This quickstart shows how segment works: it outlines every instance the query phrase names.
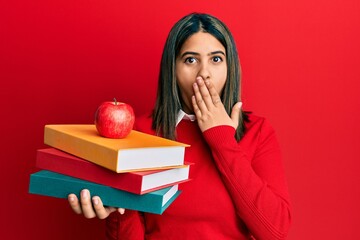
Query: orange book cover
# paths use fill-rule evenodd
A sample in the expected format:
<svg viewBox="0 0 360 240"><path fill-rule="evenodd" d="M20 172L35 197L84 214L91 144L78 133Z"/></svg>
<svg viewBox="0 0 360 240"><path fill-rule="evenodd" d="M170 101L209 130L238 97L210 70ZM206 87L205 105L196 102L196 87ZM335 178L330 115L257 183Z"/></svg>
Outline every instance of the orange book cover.
<svg viewBox="0 0 360 240"><path fill-rule="evenodd" d="M99 135L94 124L52 124L50 125L45 125L44 134L44 143L48 145L79 157L119 173L121 172L140 171L153 169L166 168L170 166L184 165L184 160L185 148L190 145L133 130L126 138L118 139L105 138Z"/></svg>

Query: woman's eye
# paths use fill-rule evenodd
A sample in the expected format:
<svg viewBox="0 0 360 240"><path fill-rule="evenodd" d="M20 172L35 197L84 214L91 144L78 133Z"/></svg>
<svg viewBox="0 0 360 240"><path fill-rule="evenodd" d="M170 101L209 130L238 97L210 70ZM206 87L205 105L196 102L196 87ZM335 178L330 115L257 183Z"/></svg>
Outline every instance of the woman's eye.
<svg viewBox="0 0 360 240"><path fill-rule="evenodd" d="M217 62L221 62L222 60L222 58L218 56L214 56L216 57L213 57L213 61L217 63Z"/></svg>
<svg viewBox="0 0 360 240"><path fill-rule="evenodd" d="M191 64L196 62L196 59L193 57L189 57L185 59L185 63L190 63Z"/></svg>

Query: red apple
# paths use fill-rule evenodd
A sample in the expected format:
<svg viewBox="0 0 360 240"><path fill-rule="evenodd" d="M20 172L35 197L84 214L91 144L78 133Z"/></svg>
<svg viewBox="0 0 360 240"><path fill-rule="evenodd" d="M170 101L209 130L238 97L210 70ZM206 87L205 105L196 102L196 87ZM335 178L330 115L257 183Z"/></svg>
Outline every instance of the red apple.
<svg viewBox="0 0 360 240"><path fill-rule="evenodd" d="M95 114L95 125L100 135L104 137L113 138L124 138L132 131L135 120L135 115L132 107L126 103L118 102L114 98L114 102L103 102L98 108Z"/></svg>

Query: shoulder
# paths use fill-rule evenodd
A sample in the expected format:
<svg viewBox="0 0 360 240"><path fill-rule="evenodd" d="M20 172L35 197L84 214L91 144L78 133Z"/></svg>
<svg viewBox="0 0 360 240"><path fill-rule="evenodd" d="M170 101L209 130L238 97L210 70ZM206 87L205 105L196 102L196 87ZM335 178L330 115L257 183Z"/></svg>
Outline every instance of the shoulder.
<svg viewBox="0 0 360 240"><path fill-rule="evenodd" d="M245 129L245 135L250 133L261 132L269 132L267 131L273 132L274 130L271 125L269 121L264 117L256 115L250 112L250 113L245 114L247 115L247 119L244 121Z"/></svg>
<svg viewBox="0 0 360 240"><path fill-rule="evenodd" d="M242 138L239 142L239 144L247 149L254 154L254 153L260 149L263 149L269 147L277 147L278 144L276 135L274 130L269 121L265 117L259 116L251 113L247 114L249 118L245 122L245 129L244 134Z"/></svg>

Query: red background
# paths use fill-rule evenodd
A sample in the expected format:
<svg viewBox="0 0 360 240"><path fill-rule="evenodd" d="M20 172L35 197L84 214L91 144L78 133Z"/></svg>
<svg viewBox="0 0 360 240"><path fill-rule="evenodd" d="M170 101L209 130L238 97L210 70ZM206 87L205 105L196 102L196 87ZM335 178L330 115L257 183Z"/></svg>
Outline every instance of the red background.
<svg viewBox="0 0 360 240"><path fill-rule="evenodd" d="M0 1L1 152L1 170L0 179L2 192L0 200L1 214L0 239L102 239L105 222L96 219L88 220L73 214L64 200L31 195L27 194L29 174L35 171L35 150L43 147L43 126L48 123L91 123L96 108L101 102L114 98L132 104L138 115L150 110L154 102L159 63L163 45L170 27L182 16L193 11L206 12L217 16L227 24L233 33L237 43L243 69L243 100L245 109L268 118L276 130L282 147L293 207L293 222L289 240L320 239L360 239L358 215L360 198L359 178L360 162L360 98L359 94L360 84L360 6L358 0L248 1L217 1L213 0L181 1L146 1L52 0L28 0Z"/></svg>

